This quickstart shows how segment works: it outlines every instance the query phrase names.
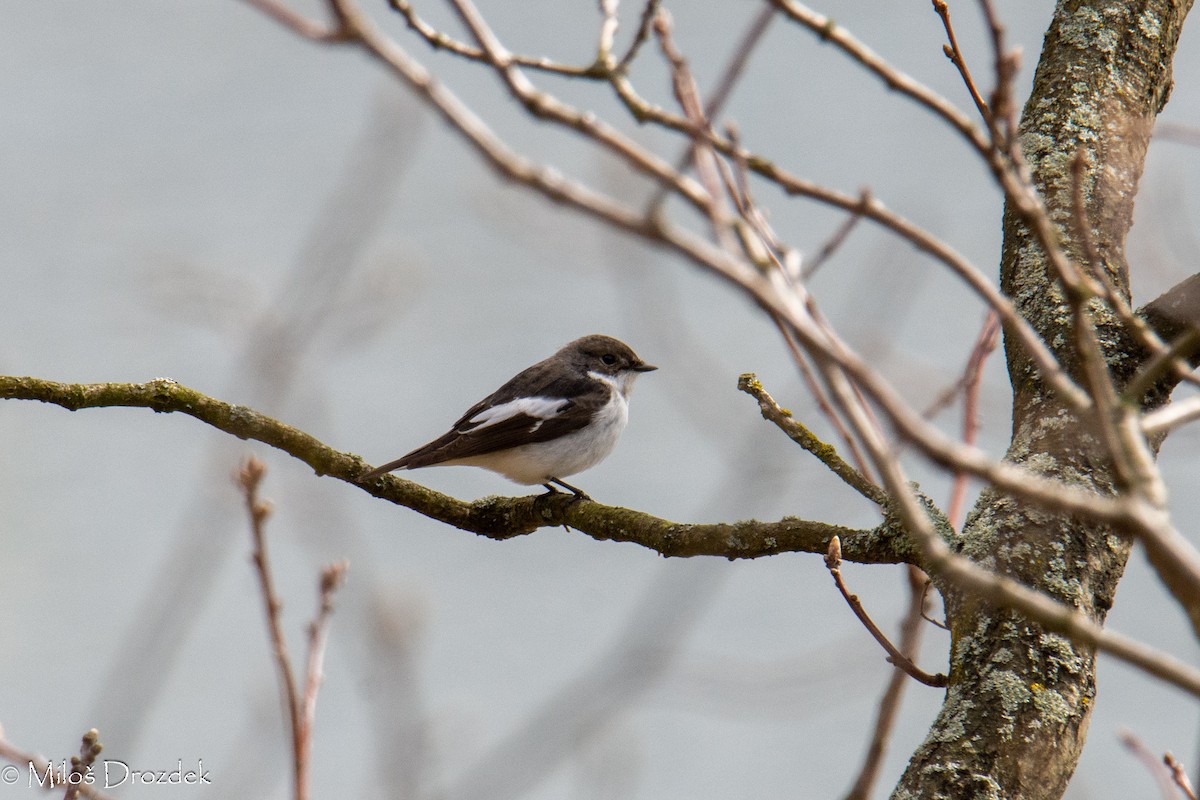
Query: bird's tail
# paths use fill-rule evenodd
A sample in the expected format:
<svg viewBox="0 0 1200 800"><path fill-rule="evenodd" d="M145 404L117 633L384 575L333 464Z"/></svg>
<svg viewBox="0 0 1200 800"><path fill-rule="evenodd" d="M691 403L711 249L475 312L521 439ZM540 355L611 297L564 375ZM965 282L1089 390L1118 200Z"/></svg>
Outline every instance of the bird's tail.
<svg viewBox="0 0 1200 800"><path fill-rule="evenodd" d="M360 481L367 481L372 480L395 470L407 467L409 458L406 456L394 461L382 465L362 474L359 478Z"/></svg>

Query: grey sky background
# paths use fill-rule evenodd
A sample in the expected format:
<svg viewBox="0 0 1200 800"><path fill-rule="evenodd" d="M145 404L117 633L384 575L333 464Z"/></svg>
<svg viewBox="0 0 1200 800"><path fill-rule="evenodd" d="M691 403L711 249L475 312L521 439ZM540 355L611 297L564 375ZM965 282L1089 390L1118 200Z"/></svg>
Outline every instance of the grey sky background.
<svg viewBox="0 0 1200 800"><path fill-rule="evenodd" d="M599 500L685 521L801 516L871 526L872 510L766 424L735 386L738 373L753 370L785 405L828 436L771 326L735 292L661 252L610 234L497 181L466 147L358 52L306 43L239 2L4 2L0 38L0 370L67 381L141 381L164 375L228 401L246 403L379 464L441 433L469 404L572 338L596 331L619 336L661 369L638 383L629 428L612 458L574 481ZM269 533L294 656L300 655L320 564L344 557L352 562L332 627L313 756L316 797L711 798L840 796L857 770L889 665L835 593L818 556L789 555L748 563L664 561L650 552L554 529L496 544L385 505L261 446L235 441L185 417L117 409L76 412L9 401L0 408L0 721L9 740L57 759L75 753L81 732L98 726L108 755L147 770L205 761L214 787L117 791L121 797L285 797L289 787L276 687L251 567L248 529L229 475L250 451L268 462L264 494L276 503ZM1000 238L999 195L963 144L810 35L776 19L728 108L747 144L799 174L848 191L869 188L994 274ZM921 406L957 377L984 313L965 290L910 248L864 223L812 283L819 304L845 335ZM1198 720L1193 700L1106 659L1088 746L1068 798L1147 797L1154 784L1115 738L1122 726L1193 764ZM1196 270L1199 150L1156 141L1147 165L1129 249L1140 303ZM645 194L645 187L574 138L529 122L482 68L431 53L379 4L372 12L521 150L613 192ZM901 68L963 105L967 102L927 2L817 5ZM592 55L598 20L592 2L479 3L509 48L581 63ZM671 3L678 43L707 88L759 6L745 1ZM1193 662L1198 654L1184 621L1135 553L1110 623ZM779 234L809 254L841 224L840 214L756 187ZM1162 452L1180 529L1195 537L1197 432L1175 433ZM905 593L902 569L849 566L846 578L884 627L894 629ZM910 686L881 787L897 777L940 703L935 690ZM1165 120L1200 126L1200 51L1186 29ZM1052 5L1021 0L998 5L1024 55L1023 97ZM435 468L408 477L463 498L522 491L489 472ZM983 443L998 454L1006 441L1008 384L998 355L986 374ZM974 4L953 4L961 40L986 84L989 58ZM536 78L575 103L616 111L604 89ZM648 96L669 104L669 86L649 47L635 79ZM928 631L922 663L944 668L946 636ZM941 501L948 482L914 460L912 473ZM649 144L667 139L618 115L618 125ZM458 34L447 9L432 3L420 13ZM636 7L624 5L622 42L636 24ZM0 797L25 797L28 790L0 785Z"/></svg>

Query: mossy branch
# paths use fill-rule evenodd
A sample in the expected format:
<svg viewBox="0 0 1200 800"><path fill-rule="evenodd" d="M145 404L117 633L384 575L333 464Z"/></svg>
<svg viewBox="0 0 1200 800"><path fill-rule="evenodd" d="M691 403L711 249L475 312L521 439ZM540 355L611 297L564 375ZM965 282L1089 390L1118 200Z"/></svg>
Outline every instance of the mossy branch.
<svg viewBox="0 0 1200 800"><path fill-rule="evenodd" d="M223 402L163 377L140 384L120 383L72 384L27 377L0 376L0 398L35 400L74 410L104 407L140 407L162 413L181 412L238 438L259 441L307 463L317 474L341 480L374 495L460 529L501 541L546 527L569 526L596 539L636 543L669 557L718 556L731 559L754 558L786 552L825 553L833 536L840 536L845 560L861 563L916 563L917 558L909 540L896 523L884 523L873 529L855 530L820 522L787 517L775 522L745 521L733 523L693 524L676 523L638 511L576 499L563 493L521 497L489 497L467 503L390 474L364 483L358 479L369 467L360 456L335 450L310 435L245 406Z"/></svg>
<svg viewBox="0 0 1200 800"><path fill-rule="evenodd" d="M781 407L765 389L753 373L744 373L739 377L737 386L739 390L755 398L758 402L763 418L777 426L793 441L812 454L845 483L866 498L882 507L887 505L888 497L886 492L843 459L833 446L823 441L792 416L791 412Z"/></svg>

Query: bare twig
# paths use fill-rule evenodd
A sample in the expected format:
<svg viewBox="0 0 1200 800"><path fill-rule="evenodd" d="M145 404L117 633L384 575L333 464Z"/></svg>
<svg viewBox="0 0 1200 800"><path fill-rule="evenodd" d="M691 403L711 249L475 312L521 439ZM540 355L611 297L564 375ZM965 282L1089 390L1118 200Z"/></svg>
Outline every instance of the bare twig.
<svg viewBox="0 0 1200 800"><path fill-rule="evenodd" d="M747 257L756 264L763 260L758 257L763 247L770 263L761 263L761 269L776 269L797 295L806 297L806 308L815 315L815 304L804 288L805 276L800 274L799 252L786 247L777 239L763 212L758 207L749 186L747 166L737 153L738 130L735 123L726 124L729 139L736 144L732 167L723 161L719 162L723 167L729 194L742 218L750 228L747 232L739 228ZM821 411L846 446L854 463L862 477L869 483L874 483L869 466L853 436L828 400L827 395L814 373L790 326L779 314L768 311L787 347L806 387ZM870 195L864 191L864 199ZM830 246L825 253L832 252Z"/></svg>
<svg viewBox="0 0 1200 800"><path fill-rule="evenodd" d="M813 258L809 259L803 266L802 275L805 281L811 279L817 272L845 242L863 217L861 211L855 209L822 246ZM869 200L870 195L869 190L864 189L862 195L864 206Z"/></svg>
<svg viewBox="0 0 1200 800"><path fill-rule="evenodd" d="M64 774L51 762L40 755L25 751L6 740L0 728L0 758L24 770L28 769L30 778L35 784L41 781L43 776L48 780L41 786L48 790L69 782L69 776ZM92 784L80 780L73 784L78 795L89 800L114 800L113 796L98 789ZM95 732L94 728L84 735L81 750L81 756L72 757L72 765L89 749L88 738ZM94 740L95 751L91 756L89 764L94 762L95 757L100 751L101 745Z"/></svg>
<svg viewBox="0 0 1200 800"><path fill-rule="evenodd" d="M1150 437L1162 435L1183 425L1200 418L1200 396L1195 396L1172 402L1164 407L1145 415L1140 425L1146 436Z"/></svg>
<svg viewBox="0 0 1200 800"><path fill-rule="evenodd" d="M1016 135L1017 131L1017 108L1013 100L1013 84L1020 65L1020 50L1006 51L1004 43L1005 32L991 0L979 0L992 42L995 77L995 85L989 110L988 119L994 138L1001 134L997 144L1008 149L1011 155L1020 156Z"/></svg>
<svg viewBox="0 0 1200 800"><path fill-rule="evenodd" d="M685 115L693 126L693 141L677 162L676 169L681 171L692 160L702 138L712 133L711 122L720 115L738 80L743 73L753 51L761 41L777 12L768 5L761 9L749 26L736 47L730 60L726 65L716 86L696 114L684 107ZM656 214L667 195L667 188L660 186L648 205L648 214ZM655 18L660 18L667 12L660 10ZM668 52L668 59L674 60Z"/></svg>
<svg viewBox="0 0 1200 800"><path fill-rule="evenodd" d="M252 456L245 460L237 475L250 519L254 544L253 559L264 603L268 627L292 740L293 787L295 800L308 800L310 789L311 752L317 695L323 676L323 664L329 616L332 611L332 597L343 581L347 567L345 561L323 568L319 584L319 606L317 616L308 627L308 645L303 691L293 671L280 618L281 604L274 584L266 547L265 522L270 513L270 505L259 499L258 490L265 472L265 464Z"/></svg>
<svg viewBox="0 0 1200 800"><path fill-rule="evenodd" d="M471 0L451 0L451 4L485 53L485 60L503 80L511 95L523 104L532 115L579 132L618 157L631 167L656 180L670 185L676 194L706 216L714 214L711 197L701 184L681 173L656 154L640 146L630 137L597 118L595 114L577 109L549 94L538 90L520 70L512 54L501 43ZM349 1L336 0L343 14L349 14ZM640 215L637 223L640 228L651 224L645 215ZM464 106L461 113L473 116ZM395 46L390 40L384 38L388 45ZM499 143L489 132L489 137ZM368 24L363 18L360 24Z"/></svg>
<svg viewBox="0 0 1200 800"><path fill-rule="evenodd" d="M331 25L314 21L293 10L284 3L277 0L244 0L297 34L312 41L328 43L348 42L352 37L344 25L338 24Z"/></svg>
<svg viewBox="0 0 1200 800"><path fill-rule="evenodd" d="M933 8L941 20L947 36L948 44L943 45L943 51L946 56L954 65L958 71L981 117L986 124L991 124L991 114L986 102L982 97L971 74L963 53L960 49L950 16L949 6L945 0L933 0Z"/></svg>
<svg viewBox="0 0 1200 800"><path fill-rule="evenodd" d="M850 593L845 584L840 571L841 557L840 540L835 536L831 541L825 559L826 565L838 589L858 619L888 654L888 661L921 683L933 687L945 687L948 683L948 677L942 673L930 674L922 670L907 656L891 643L866 612L858 597Z"/></svg>
<svg viewBox="0 0 1200 800"><path fill-rule="evenodd" d="M967 445L975 444L980 424L978 402L981 389L983 367L988 357L995 349L999 334L999 322L994 312L989 311L968 361L961 384L963 388L962 440ZM968 480L966 475L958 473L955 478L947 511L947 517L952 527L960 531L966 514L965 501Z"/></svg>
<svg viewBox="0 0 1200 800"><path fill-rule="evenodd" d="M486 54L481 48L472 46L434 28L417 15L409 0L389 0L389 5L403 16L408 27L424 39L428 45L436 50L442 50L474 61L486 61ZM579 78L607 78L611 68L601 61L582 66L561 63L545 57L513 56L513 62L522 67L547 73Z"/></svg>
<svg viewBox="0 0 1200 800"><path fill-rule="evenodd" d="M649 37L653 20L656 16L662 0L647 0L641 14L638 29L625 54L618 61L614 72L624 75L640 50Z"/></svg>
<svg viewBox="0 0 1200 800"><path fill-rule="evenodd" d="M779 329L806 386L822 414L833 427L835 431L848 450L852 464L869 484L878 485L870 469L870 464L860 446L831 402L827 393L814 373L810 364L791 329L777 316L774 320Z"/></svg>
<svg viewBox="0 0 1200 800"><path fill-rule="evenodd" d="M602 17L602 21L597 46L597 64L605 64L611 57L615 36L619 27L618 6L618 0L598 0L598 4Z"/></svg>
<svg viewBox="0 0 1200 800"><path fill-rule="evenodd" d="M348 562L344 560L323 567L318 588L318 612L316 618L308 625L308 644L305 675L305 682L302 700L303 719L311 740L311 730L315 721L316 702L319 689L324 677L324 658L328 636L329 621L333 608L333 596L343 583L348 569Z"/></svg>
<svg viewBox="0 0 1200 800"><path fill-rule="evenodd" d="M944 621L936 620L929 615L927 598L932 582L926 577L922 591L922 601L921 616L927 622L945 631L950 631L949 626Z"/></svg>
<svg viewBox="0 0 1200 800"><path fill-rule="evenodd" d="M671 69L672 85L676 99L695 132L692 142L676 170L682 172L682 165L689 161L695 165L696 172L710 199L706 210L715 238L723 249L730 252L735 251L735 242L731 229L731 222L723 210L721 199L724 195L715 155L704 134L710 128L709 117L700 97L698 88L687 62L674 43L672 35L672 22L668 12L660 10L654 20L653 28L663 53ZM670 187L661 185L656 199L652 200L646 212L648 218L658 216L660 201L665 198Z"/></svg>
<svg viewBox="0 0 1200 800"><path fill-rule="evenodd" d="M1127 729L1119 729L1117 735L1119 740L1142 764L1154 778L1163 800L1177 800L1177 795L1175 791L1175 784L1169 764L1164 766L1165 759L1161 761L1133 732Z"/></svg>
<svg viewBox="0 0 1200 800"><path fill-rule="evenodd" d="M1182 791L1189 800L1198 800L1196 793L1184 767L1173 755L1169 750L1163 757L1163 763L1170 770L1172 779L1177 787Z"/></svg>
<svg viewBox="0 0 1200 800"><path fill-rule="evenodd" d="M1154 138L1192 146L1200 148L1200 126L1190 125L1164 120L1157 120L1153 132Z"/></svg>
<svg viewBox="0 0 1200 800"><path fill-rule="evenodd" d="M79 755L70 757L71 771L67 777L67 788L62 800L74 800L79 795L94 762L96 758L103 749L98 740L99 736L98 731L93 728L86 732L82 738Z"/></svg>
<svg viewBox="0 0 1200 800"><path fill-rule="evenodd" d="M265 463L252 456L245 460L237 475L250 521L254 548L252 558L259 581L273 655L279 675L278 683L283 696L283 706L287 715L292 742L293 788L295 800L307 800L309 790L308 771L310 744L302 718L302 709L297 684L289 656L280 618L281 604L274 583L268 558L265 534L265 522L271 511L270 504L258 498L258 490L265 471Z"/></svg>
<svg viewBox="0 0 1200 800"><path fill-rule="evenodd" d="M754 374L746 373L738 378L738 389L755 398L758 402L763 418L773 423L791 439L822 462L827 468L864 497L881 506L887 503L887 495L878 486L868 480L857 470L843 459L832 446L822 441L805 426L794 418L790 412L780 406L763 387Z"/></svg>
<svg viewBox="0 0 1200 800"><path fill-rule="evenodd" d="M728 194L745 225L736 227L746 257L764 271L775 267L793 280L798 274L799 253L779 240L768 222L767 215L758 205L750 188L748 166L736 155L716 160ZM725 126L730 141L737 142L740 135L736 123L729 121ZM784 327L776 318L776 323L783 331Z"/></svg>
<svg viewBox="0 0 1200 800"><path fill-rule="evenodd" d="M1200 342L1200 328L1194 327L1183 332L1149 360L1147 360L1123 389L1122 398L1125 403L1140 404L1144 401L1146 395L1169 371L1173 378L1195 385L1200 384L1200 379L1189 371L1185 355L1194 354L1197 346Z"/></svg>
<svg viewBox="0 0 1200 800"><path fill-rule="evenodd" d="M817 13L795 0L772 0L773 4L790 19L813 32L824 42L831 43L884 82L888 88L903 94L935 114L948 124L991 163L992 147L988 139L963 111L928 87L894 67L830 18Z"/></svg>
<svg viewBox="0 0 1200 800"><path fill-rule="evenodd" d="M864 762L852 787L846 796L846 800L868 800L879 775L907 682L904 671L898 667L893 669L886 688L879 702L877 717ZM909 606L901 623L899 649L910 661L915 660L918 654L922 628L921 621L928 618L926 614L928 579L919 569L910 566L907 570L909 597Z"/></svg>

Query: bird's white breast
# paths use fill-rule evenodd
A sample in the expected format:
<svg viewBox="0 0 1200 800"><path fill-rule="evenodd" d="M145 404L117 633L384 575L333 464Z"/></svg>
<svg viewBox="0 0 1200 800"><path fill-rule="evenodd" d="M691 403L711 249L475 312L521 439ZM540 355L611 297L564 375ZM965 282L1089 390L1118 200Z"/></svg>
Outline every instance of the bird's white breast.
<svg viewBox="0 0 1200 800"><path fill-rule="evenodd" d="M462 459L456 463L479 466L499 473L518 483L529 485L545 483L552 478L565 478L583 471L597 464L611 453L628 421L628 404L625 394L616 387L613 380L594 375L617 390L611 392L608 402L598 410L590 423L581 429L549 441L528 444L470 459Z"/></svg>

